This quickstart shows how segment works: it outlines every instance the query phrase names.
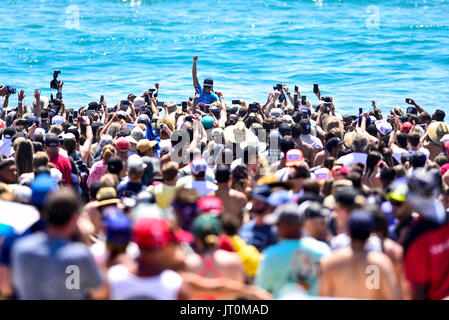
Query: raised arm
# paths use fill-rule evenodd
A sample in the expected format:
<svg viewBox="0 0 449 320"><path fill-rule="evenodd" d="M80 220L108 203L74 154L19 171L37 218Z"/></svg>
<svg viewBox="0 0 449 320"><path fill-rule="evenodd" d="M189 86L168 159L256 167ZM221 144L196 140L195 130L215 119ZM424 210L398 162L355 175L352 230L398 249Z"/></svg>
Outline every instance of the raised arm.
<svg viewBox="0 0 449 320"><path fill-rule="evenodd" d="M35 97L36 101L35 110L35 116L38 116L36 117L41 118L41 111L40 95L41 93L39 89L35 89Z"/></svg>
<svg viewBox="0 0 449 320"><path fill-rule="evenodd" d="M419 113L421 113L426 112L426 110L417 104L413 99L409 98L407 98L411 101L410 102L409 104L415 106Z"/></svg>
<svg viewBox="0 0 449 320"><path fill-rule="evenodd" d="M193 84L194 88L197 88L199 85L197 74L197 64L198 56L194 56L193 59L192 74Z"/></svg>
<svg viewBox="0 0 449 320"><path fill-rule="evenodd" d="M25 97L24 90L21 90L18 95L18 112L19 116L22 116L24 114L23 105L23 100Z"/></svg>
<svg viewBox="0 0 449 320"><path fill-rule="evenodd" d="M88 158L90 154L93 140L93 133L89 117L86 116L82 118L84 118L86 129L86 140L82 147L80 148L81 154L82 159L87 163L88 162Z"/></svg>
<svg viewBox="0 0 449 320"><path fill-rule="evenodd" d="M285 93L286 97L287 95L289 99L293 107L294 107L295 103L295 102L290 92L289 93L289 89L287 85L284 85L282 88Z"/></svg>

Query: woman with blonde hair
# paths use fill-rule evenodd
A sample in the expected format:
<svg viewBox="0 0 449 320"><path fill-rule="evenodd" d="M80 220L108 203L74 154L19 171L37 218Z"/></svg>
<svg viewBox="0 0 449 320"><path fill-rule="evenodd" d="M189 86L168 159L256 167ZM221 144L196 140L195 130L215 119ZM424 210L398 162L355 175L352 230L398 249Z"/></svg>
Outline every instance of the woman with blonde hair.
<svg viewBox="0 0 449 320"><path fill-rule="evenodd" d="M91 168L89 176L87 180L87 184L89 188L96 181L100 180L102 176L106 175L107 164L109 160L116 152L116 150L114 146L110 144L108 144L103 147L101 151L101 160L93 164L92 168Z"/></svg>

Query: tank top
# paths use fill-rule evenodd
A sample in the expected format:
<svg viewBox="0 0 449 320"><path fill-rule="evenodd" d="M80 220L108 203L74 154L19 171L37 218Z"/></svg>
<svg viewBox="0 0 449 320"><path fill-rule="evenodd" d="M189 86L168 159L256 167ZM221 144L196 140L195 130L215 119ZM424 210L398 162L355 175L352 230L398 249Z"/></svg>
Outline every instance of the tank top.
<svg viewBox="0 0 449 320"><path fill-rule="evenodd" d="M170 270L166 270L157 276L147 277L139 277L129 272L128 268L122 265L117 265L110 268L107 275L110 286L110 300L177 300L183 280L181 276L177 272Z"/></svg>

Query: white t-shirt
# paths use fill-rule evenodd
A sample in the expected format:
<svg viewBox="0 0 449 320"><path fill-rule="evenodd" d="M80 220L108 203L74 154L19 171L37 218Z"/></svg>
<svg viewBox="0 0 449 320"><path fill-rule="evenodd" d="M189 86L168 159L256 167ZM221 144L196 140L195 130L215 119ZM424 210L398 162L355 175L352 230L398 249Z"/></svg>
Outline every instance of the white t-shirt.
<svg viewBox="0 0 449 320"><path fill-rule="evenodd" d="M201 197L207 196L210 193L217 190L218 186L215 184L211 182L206 180L202 180L198 181L199 180L193 180L193 181L184 185L184 188L190 189L194 189L199 193L197 194Z"/></svg>
<svg viewBox="0 0 449 320"><path fill-rule="evenodd" d="M428 159L430 155L430 151L426 148L423 147L417 150L408 150L408 152L412 155L419 151L420 152L424 153L426 155L427 159Z"/></svg>
<svg viewBox="0 0 449 320"><path fill-rule="evenodd" d="M407 152L407 150L400 147L394 144L392 146L392 154L394 158L399 162L397 163L401 163L401 156L402 154Z"/></svg>
<svg viewBox="0 0 449 320"><path fill-rule="evenodd" d="M110 300L177 300L183 280L181 276L177 272L170 270L166 270L157 276L149 277L139 277L130 273L127 267L120 265L115 265L109 269L107 276L110 287Z"/></svg>
<svg viewBox="0 0 449 320"><path fill-rule="evenodd" d="M306 135L301 134L300 136L300 140L309 144L315 149L323 149L323 144L321 140L317 137L310 134Z"/></svg>
<svg viewBox="0 0 449 320"><path fill-rule="evenodd" d="M365 153L352 152L352 153L346 155L341 157L337 160L337 163L344 165L345 167L349 169L352 165L357 163L361 163L366 166L367 154Z"/></svg>

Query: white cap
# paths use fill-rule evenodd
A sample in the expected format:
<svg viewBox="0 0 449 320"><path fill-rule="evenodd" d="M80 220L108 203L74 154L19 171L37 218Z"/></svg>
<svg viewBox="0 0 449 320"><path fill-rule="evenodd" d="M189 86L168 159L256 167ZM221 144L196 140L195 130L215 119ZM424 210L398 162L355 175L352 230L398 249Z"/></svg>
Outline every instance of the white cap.
<svg viewBox="0 0 449 320"><path fill-rule="evenodd" d="M140 108L146 105L144 104L146 104L144 99L142 98L136 98L134 101L133 105L135 109L140 110L138 109L142 109Z"/></svg>
<svg viewBox="0 0 449 320"><path fill-rule="evenodd" d="M449 134L447 134L443 136L440 140L441 143L443 144L448 141L449 141Z"/></svg>
<svg viewBox="0 0 449 320"><path fill-rule="evenodd" d="M53 126L54 125L57 124L62 125L65 121L65 120L61 115L57 115L53 117L51 122Z"/></svg>

